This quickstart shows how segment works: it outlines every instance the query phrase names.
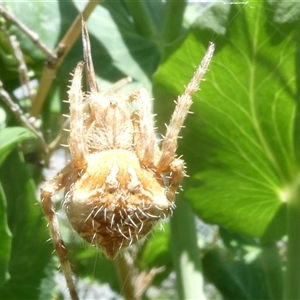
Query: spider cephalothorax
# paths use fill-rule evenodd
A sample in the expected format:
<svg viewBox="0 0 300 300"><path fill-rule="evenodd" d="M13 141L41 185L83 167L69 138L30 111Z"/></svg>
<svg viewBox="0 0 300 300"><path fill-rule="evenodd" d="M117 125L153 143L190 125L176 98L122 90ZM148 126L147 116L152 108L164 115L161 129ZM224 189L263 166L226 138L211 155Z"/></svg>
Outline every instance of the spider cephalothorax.
<svg viewBox="0 0 300 300"><path fill-rule="evenodd" d="M72 159L70 163L51 180L44 183L41 189L41 196L43 209L48 221L54 244L62 266L72 298L78 298L71 276L70 267L67 258L67 253L60 234L57 220L51 198L55 193L64 188L66 193L63 205L70 222L79 235L91 244L96 246L104 251L108 257L113 258L122 250L146 235L159 220L168 217L174 208L174 196L184 174L184 161L175 157L178 135L184 120L192 103L191 97L198 88L199 83L208 67L214 48L212 44L183 95L178 98L175 109L160 150L156 141L149 101L149 95L145 89L140 89L125 98L111 91L105 92L100 92L97 85L91 57L90 47L87 29L83 23L84 63L80 62L76 67L69 92L70 114L70 130L69 145ZM81 87L82 71L85 66L89 91L84 95ZM137 109L132 112L129 108L130 102L136 102Z"/></svg>

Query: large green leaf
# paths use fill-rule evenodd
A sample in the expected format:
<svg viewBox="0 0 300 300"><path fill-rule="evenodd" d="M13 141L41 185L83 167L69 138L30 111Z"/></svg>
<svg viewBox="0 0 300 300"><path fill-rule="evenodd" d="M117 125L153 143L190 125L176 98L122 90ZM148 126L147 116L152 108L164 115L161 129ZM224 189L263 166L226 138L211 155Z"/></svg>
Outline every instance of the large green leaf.
<svg viewBox="0 0 300 300"><path fill-rule="evenodd" d="M216 51L205 81L201 85L201 91L195 95L192 110L195 114L189 117L186 125L187 129L183 130L184 140L180 145L188 166L188 173L193 176L188 182L186 196L199 216L208 222L220 224L230 229L250 236L275 238L284 233L285 224L284 207L289 195L289 187L292 183L297 172L294 149L294 128L296 91L295 78L295 43L291 27L283 29L274 22L266 4L253 2L248 5L232 5L226 34L215 39ZM169 49L166 59L155 76L155 97L164 100L157 103L157 110L163 109L167 100L182 92L183 88L188 82L198 61L205 52L201 41L207 42L214 35L204 21L213 17L209 6L194 28L176 50Z"/></svg>

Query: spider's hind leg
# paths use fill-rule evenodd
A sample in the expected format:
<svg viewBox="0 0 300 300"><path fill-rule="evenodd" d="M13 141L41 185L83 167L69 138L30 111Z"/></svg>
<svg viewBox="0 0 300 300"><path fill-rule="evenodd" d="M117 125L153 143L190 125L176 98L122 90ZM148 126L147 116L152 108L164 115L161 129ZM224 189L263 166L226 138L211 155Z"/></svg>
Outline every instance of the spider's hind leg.
<svg viewBox="0 0 300 300"><path fill-rule="evenodd" d="M72 300L79 300L72 278L71 268L67 257L67 250L61 236L59 226L58 220L56 215L54 206L52 202L51 197L63 188L64 188L69 177L72 172L73 167L69 164L52 179L44 183L41 188L41 204L45 215L48 221L49 227L53 242L57 255L59 258L61 267L66 280L67 284Z"/></svg>

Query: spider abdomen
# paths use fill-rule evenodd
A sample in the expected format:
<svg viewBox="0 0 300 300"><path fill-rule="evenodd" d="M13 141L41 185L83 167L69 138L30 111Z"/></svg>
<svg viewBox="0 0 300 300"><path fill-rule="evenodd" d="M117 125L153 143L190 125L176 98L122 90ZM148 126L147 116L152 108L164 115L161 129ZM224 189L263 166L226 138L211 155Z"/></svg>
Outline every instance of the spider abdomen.
<svg viewBox="0 0 300 300"><path fill-rule="evenodd" d="M108 257L114 258L120 250L127 247L146 235L160 219L165 218L170 214L175 205L167 199L163 178L157 174L154 170L141 165L139 160L135 153L127 150L108 150L102 152L91 154L87 159L87 168L81 171L78 179L74 182L70 182L70 187L69 191L66 195L64 205L67 215L74 229L87 241L93 245L104 250Z"/></svg>

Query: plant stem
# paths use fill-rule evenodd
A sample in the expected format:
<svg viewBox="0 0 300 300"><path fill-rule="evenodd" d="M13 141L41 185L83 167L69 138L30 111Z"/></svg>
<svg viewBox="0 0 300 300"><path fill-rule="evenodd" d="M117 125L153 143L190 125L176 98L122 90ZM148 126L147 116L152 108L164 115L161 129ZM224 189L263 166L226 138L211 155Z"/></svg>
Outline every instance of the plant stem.
<svg viewBox="0 0 300 300"><path fill-rule="evenodd" d="M166 8L164 21L162 33L162 37L164 44L166 44L172 42L179 36L182 29L182 23L186 5L186 0L180 0L176 1L172 0L167 0L166 3Z"/></svg>
<svg viewBox="0 0 300 300"><path fill-rule="evenodd" d="M132 267L127 261L125 257L121 255L118 255L115 260L115 264L117 271L118 276L121 290L123 295L126 300L134 300L138 299L135 295L134 287L132 281Z"/></svg>
<svg viewBox="0 0 300 300"><path fill-rule="evenodd" d="M299 231L300 227L300 175L296 179L295 183L291 190L290 197L287 203L287 229L288 237L287 260L287 266L285 288L285 295L284 299L300 299L300 235Z"/></svg>
<svg viewBox="0 0 300 300"><path fill-rule="evenodd" d="M266 285L268 290L269 295L269 299L282 299L283 293L283 285L282 266L280 257L277 246L275 242L261 242L262 256L262 263L264 268L266 281Z"/></svg>
<svg viewBox="0 0 300 300"><path fill-rule="evenodd" d="M139 33L143 36L149 38L155 38L157 35L157 30L153 20L149 11L146 4L145 4L144 0L134 0L136 1L129 0L125 0L126 5L134 21L136 27Z"/></svg>
<svg viewBox="0 0 300 300"><path fill-rule="evenodd" d="M197 245L197 241L194 215L188 203L180 199L176 200L177 207L171 219L171 249L173 258L173 262L177 277L178 299L206 299L203 290L203 279L201 262Z"/></svg>

